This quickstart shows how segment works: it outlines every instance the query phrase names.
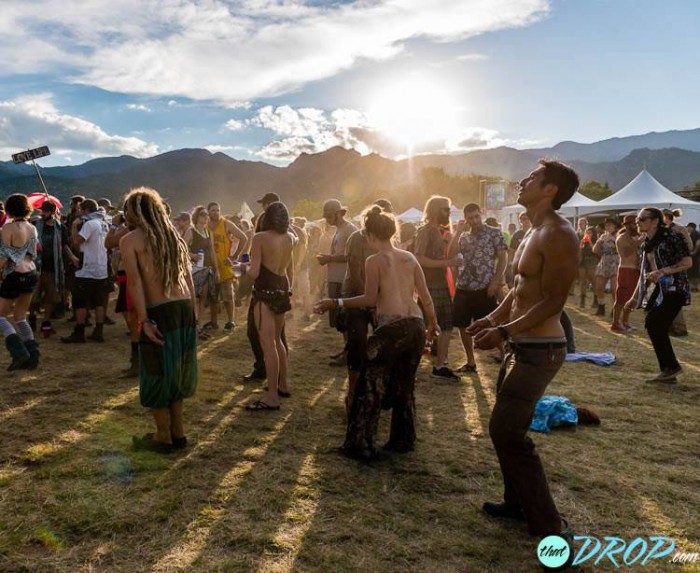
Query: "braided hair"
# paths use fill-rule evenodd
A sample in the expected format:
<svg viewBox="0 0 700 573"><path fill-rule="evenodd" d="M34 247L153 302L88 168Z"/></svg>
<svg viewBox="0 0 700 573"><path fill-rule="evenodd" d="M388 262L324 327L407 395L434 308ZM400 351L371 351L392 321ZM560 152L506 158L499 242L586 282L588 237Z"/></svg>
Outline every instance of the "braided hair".
<svg viewBox="0 0 700 573"><path fill-rule="evenodd" d="M165 296L169 296L173 285L177 285L184 291L188 290L186 280L190 263L187 244L181 237L168 217L165 204L157 191L146 187L140 187L129 192L124 200L127 219L130 225L141 230L144 234L146 239L146 248L152 256L154 265L159 276Z"/></svg>

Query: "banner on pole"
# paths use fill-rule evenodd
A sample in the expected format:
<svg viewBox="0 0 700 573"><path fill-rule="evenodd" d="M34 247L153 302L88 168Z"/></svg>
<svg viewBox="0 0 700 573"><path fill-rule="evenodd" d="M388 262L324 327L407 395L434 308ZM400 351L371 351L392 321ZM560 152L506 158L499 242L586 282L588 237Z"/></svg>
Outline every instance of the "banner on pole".
<svg viewBox="0 0 700 573"><path fill-rule="evenodd" d="M16 164L22 163L36 159L50 155L50 152L48 146L44 146L28 150L12 155L13 162Z"/></svg>

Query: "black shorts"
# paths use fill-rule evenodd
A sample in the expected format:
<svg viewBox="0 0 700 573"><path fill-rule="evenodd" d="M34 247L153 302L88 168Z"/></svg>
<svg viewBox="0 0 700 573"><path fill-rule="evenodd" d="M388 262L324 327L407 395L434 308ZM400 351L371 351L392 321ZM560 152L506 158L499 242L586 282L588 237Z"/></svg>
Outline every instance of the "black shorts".
<svg viewBox="0 0 700 573"><path fill-rule="evenodd" d="M328 297L332 299L336 299L341 297L342 286L342 282L328 282ZM335 309L333 309L328 312L329 318L329 324L332 328L336 328L338 326L337 321L337 317L338 311Z"/></svg>
<svg viewBox="0 0 700 573"><path fill-rule="evenodd" d="M33 293L38 283L39 275L35 269L26 273L12 272L4 278L0 284L0 298L9 299L15 299L24 294Z"/></svg>
<svg viewBox="0 0 700 573"><path fill-rule="evenodd" d="M86 308L91 309L104 306L108 298L107 281L110 279L95 279L76 277L74 283L72 292L73 306L74 309L82 309Z"/></svg>
<svg viewBox="0 0 700 573"><path fill-rule="evenodd" d="M484 317L497 308L498 302L496 297L489 297L487 289L472 291L457 289L454 300L454 326L458 328L467 328L473 320L477 320Z"/></svg>

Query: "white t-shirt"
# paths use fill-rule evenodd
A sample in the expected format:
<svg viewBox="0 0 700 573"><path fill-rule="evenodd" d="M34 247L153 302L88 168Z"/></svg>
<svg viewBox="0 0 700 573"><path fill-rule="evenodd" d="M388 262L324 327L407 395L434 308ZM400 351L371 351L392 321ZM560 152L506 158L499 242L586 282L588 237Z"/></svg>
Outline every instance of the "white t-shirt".
<svg viewBox="0 0 700 573"><path fill-rule="evenodd" d="M79 278L100 279L106 279L108 276L108 259L107 250L104 245L105 238L108 232L108 227L107 223L99 219L92 219L84 222L78 234L86 240L81 246L81 251L83 254L83 261L82 268L76 271L75 276Z"/></svg>

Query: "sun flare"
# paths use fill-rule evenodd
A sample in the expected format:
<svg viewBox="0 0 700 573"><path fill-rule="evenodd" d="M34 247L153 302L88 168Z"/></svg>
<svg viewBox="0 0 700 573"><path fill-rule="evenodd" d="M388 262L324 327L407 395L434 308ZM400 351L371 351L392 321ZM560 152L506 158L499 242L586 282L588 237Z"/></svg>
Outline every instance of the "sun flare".
<svg viewBox="0 0 700 573"><path fill-rule="evenodd" d="M371 124L389 138L410 152L423 143L449 139L459 128L460 112L455 102L451 99L450 91L446 86L427 79L410 78L391 83L380 89L369 100L367 116Z"/></svg>

